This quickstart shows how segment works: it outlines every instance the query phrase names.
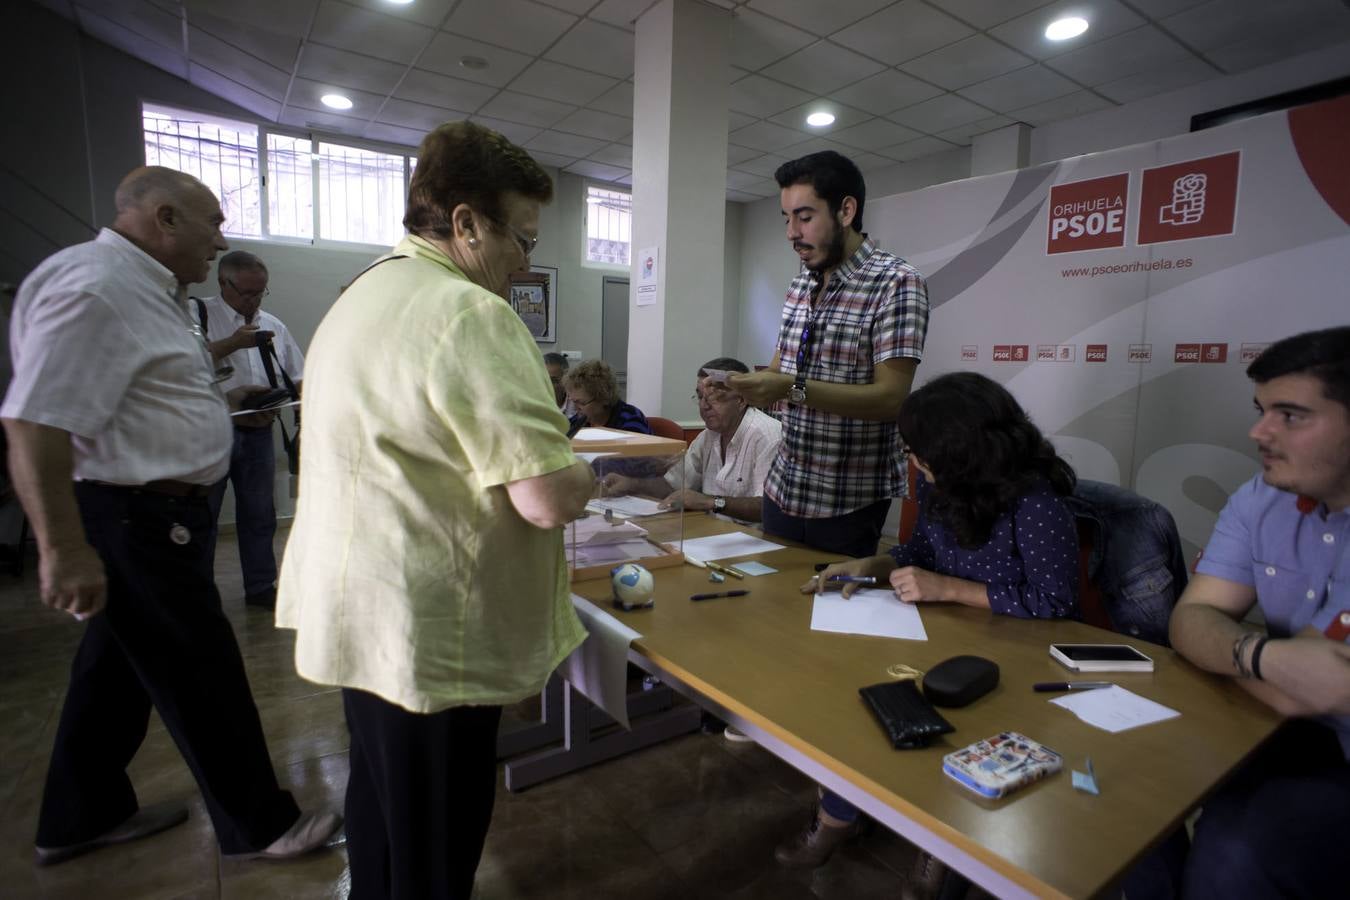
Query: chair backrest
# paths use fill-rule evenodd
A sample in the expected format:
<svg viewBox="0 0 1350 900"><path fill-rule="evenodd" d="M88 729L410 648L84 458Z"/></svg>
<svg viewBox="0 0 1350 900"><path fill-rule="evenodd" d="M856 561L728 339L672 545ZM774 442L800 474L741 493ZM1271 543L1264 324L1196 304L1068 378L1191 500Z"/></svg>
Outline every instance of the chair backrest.
<svg viewBox="0 0 1350 900"><path fill-rule="evenodd" d="M1072 496L1065 498L1077 522L1080 541L1080 604L1086 622L1167 646L1169 617L1187 582L1187 572L1180 540L1173 517L1164 506L1126 489L1100 482L1079 480Z"/></svg>
<svg viewBox="0 0 1350 900"><path fill-rule="evenodd" d="M652 433L660 437L685 441L684 429L674 421L663 417L648 416L647 421Z"/></svg>

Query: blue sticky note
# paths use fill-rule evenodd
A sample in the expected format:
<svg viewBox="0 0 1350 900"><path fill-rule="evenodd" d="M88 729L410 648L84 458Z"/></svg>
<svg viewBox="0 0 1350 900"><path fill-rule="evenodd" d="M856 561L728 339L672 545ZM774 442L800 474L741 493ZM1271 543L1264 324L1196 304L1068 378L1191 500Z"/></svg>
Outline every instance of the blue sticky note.
<svg viewBox="0 0 1350 900"><path fill-rule="evenodd" d="M1100 792L1092 762L1089 756L1086 761L1087 772L1072 771L1072 782L1073 788L1099 797Z"/></svg>
<svg viewBox="0 0 1350 900"><path fill-rule="evenodd" d="M739 562L731 564L738 570L747 575L756 576L776 573L778 570L758 562L750 561L748 562Z"/></svg>

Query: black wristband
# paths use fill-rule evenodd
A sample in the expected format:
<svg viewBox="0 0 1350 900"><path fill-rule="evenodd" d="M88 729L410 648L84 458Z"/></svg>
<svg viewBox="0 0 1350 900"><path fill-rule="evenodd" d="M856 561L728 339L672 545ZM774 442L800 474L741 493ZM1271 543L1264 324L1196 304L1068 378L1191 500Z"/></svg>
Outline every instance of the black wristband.
<svg viewBox="0 0 1350 900"><path fill-rule="evenodd" d="M1263 650L1270 638L1269 636L1262 636L1256 642L1251 655L1250 667L1253 677L1258 680L1263 680L1260 668L1260 660Z"/></svg>

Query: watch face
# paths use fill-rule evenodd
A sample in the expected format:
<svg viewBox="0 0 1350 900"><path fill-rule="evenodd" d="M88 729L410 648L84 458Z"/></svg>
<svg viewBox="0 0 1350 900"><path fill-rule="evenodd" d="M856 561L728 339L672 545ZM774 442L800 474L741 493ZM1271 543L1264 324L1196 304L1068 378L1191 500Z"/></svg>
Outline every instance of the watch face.
<svg viewBox="0 0 1350 900"><path fill-rule="evenodd" d="M794 384L789 391L789 400L793 403L800 403L804 401L806 396L805 387Z"/></svg>
<svg viewBox="0 0 1350 900"><path fill-rule="evenodd" d="M716 510L722 510L726 507L727 501L721 497L716 497L713 501L713 508Z"/></svg>

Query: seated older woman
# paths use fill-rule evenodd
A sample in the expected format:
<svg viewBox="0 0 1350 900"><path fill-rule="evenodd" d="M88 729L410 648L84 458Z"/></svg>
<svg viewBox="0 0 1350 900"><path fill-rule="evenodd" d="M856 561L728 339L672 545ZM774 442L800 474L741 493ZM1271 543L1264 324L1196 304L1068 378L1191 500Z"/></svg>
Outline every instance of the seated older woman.
<svg viewBox="0 0 1350 900"><path fill-rule="evenodd" d="M652 433L645 416L638 408L620 399L617 381L611 367L602 360L587 360L564 373L562 381L568 400L579 412L569 420L568 437L573 437L582 427L601 427L647 434Z"/></svg>
<svg viewBox="0 0 1350 900"><path fill-rule="evenodd" d="M695 438L684 458L683 474L673 468L660 477L635 478L617 474L606 475L601 484L603 494L641 493L660 498L666 508L717 511L745 521L760 521L763 485L781 441L781 423L748 404L744 398L707 374L711 371L749 372L747 365L733 358L716 358L702 365L697 373L695 395L706 429Z"/></svg>

